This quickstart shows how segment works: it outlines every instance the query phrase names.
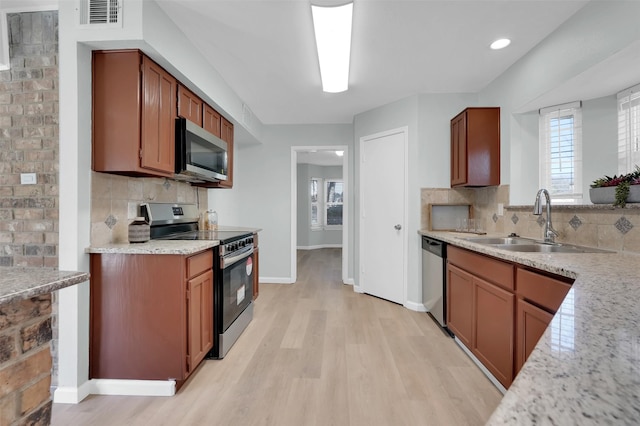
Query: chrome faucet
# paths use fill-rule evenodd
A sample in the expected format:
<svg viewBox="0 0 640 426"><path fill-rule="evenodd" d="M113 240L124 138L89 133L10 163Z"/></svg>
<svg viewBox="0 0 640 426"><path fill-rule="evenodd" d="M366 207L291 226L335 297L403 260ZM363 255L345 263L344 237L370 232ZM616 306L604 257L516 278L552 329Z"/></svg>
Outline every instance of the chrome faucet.
<svg viewBox="0 0 640 426"><path fill-rule="evenodd" d="M538 190L535 200L533 214L536 215L542 215L541 194L545 194L546 206L546 217L544 233L544 243L555 243L555 237L559 235L557 231L553 228L551 220L551 200L549 192L545 188Z"/></svg>

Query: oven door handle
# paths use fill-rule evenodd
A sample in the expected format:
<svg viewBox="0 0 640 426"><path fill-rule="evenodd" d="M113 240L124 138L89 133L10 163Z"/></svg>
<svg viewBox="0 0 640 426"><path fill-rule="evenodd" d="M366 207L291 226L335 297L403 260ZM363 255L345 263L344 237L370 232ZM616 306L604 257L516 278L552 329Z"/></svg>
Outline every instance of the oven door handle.
<svg viewBox="0 0 640 426"><path fill-rule="evenodd" d="M254 249L252 245L245 250L247 251L243 251L239 254L233 256L225 257L221 258L221 269L224 269L250 256L254 253Z"/></svg>

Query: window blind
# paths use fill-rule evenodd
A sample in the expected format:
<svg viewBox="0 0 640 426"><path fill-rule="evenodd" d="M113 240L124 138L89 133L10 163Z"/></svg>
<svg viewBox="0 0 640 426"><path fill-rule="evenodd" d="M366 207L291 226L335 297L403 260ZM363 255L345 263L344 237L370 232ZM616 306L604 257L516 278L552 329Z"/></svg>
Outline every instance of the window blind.
<svg viewBox="0 0 640 426"><path fill-rule="evenodd" d="M582 128L581 105L580 101L546 108L539 110L540 171L539 180L540 188L546 188L553 199L567 203L575 203L582 199Z"/></svg>
<svg viewBox="0 0 640 426"><path fill-rule="evenodd" d="M618 174L625 174L634 170L636 165L640 165L640 84L618 93L617 97L618 113Z"/></svg>

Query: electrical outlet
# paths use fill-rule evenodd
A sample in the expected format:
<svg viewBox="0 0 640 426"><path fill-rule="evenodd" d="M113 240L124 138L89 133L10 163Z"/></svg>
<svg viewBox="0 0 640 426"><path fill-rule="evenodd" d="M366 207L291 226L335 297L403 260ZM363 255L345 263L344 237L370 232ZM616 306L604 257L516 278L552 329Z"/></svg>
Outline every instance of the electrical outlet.
<svg viewBox="0 0 640 426"><path fill-rule="evenodd" d="M503 216L504 214L504 204L502 203L498 203L497 208L497 215L499 216Z"/></svg>
<svg viewBox="0 0 640 426"><path fill-rule="evenodd" d="M23 185L32 184L36 184L37 182L37 178L36 173L21 173L20 176L20 183Z"/></svg>

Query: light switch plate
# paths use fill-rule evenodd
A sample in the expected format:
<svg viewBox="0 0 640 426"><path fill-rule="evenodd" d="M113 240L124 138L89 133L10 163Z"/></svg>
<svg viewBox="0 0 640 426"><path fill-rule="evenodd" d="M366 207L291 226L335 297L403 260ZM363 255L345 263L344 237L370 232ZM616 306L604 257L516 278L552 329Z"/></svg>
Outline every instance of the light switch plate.
<svg viewBox="0 0 640 426"><path fill-rule="evenodd" d="M23 185L32 184L36 184L37 180L36 173L21 173L20 176L20 183Z"/></svg>

